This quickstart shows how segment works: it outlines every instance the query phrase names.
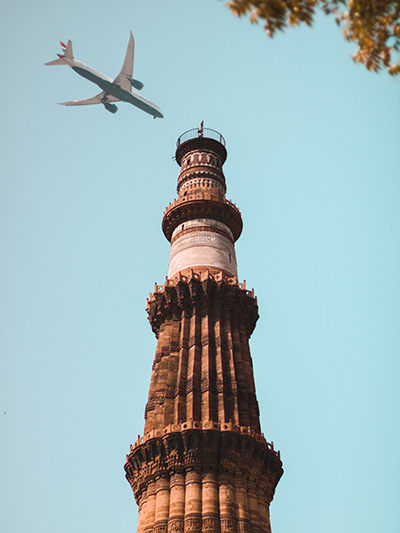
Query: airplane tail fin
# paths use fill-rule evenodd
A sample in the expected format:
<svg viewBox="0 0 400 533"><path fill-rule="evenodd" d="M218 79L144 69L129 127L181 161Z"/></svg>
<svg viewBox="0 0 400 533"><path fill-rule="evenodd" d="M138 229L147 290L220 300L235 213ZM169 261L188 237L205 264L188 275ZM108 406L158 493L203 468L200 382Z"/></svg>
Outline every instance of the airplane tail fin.
<svg viewBox="0 0 400 533"><path fill-rule="evenodd" d="M65 45L61 40L60 43L62 48L63 54L56 54L60 57L59 58L49 62L48 62L44 64L48 66L55 65L64 65L66 64L65 59L73 59L72 43L69 39L67 45Z"/></svg>

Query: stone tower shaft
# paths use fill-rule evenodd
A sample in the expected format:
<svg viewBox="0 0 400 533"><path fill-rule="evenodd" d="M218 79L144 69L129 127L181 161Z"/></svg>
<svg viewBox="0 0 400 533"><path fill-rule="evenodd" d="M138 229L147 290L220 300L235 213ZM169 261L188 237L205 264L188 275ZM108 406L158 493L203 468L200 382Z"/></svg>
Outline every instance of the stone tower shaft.
<svg viewBox="0 0 400 533"><path fill-rule="evenodd" d="M237 276L236 256L234 246L242 231L242 219L238 208L231 202L225 198L226 184L222 168L227 156L223 137L212 130L205 130L209 136L204 135L192 137L198 130L191 130L178 139L176 154L176 160L181 167L177 186L178 198L168 206L164 214L162 225L164 233L171 244L168 278L172 278L179 272L186 275L191 267L203 272L207 267L216 272L222 270L229 275Z"/></svg>
<svg viewBox="0 0 400 533"><path fill-rule="evenodd" d="M258 317L257 301L253 292L246 289L245 283L238 283L234 243L242 232L242 219L238 208L225 197L226 185L222 167L226 159L225 141L219 133L201 127L197 130L191 130L178 139L176 159L181 168L177 186L178 198L168 206L163 216L162 229L171 244L169 272L164 285L157 285L147 301L147 310L151 327L158 339L145 415L144 435L132 445L124 468L139 507L138 533L185 532L270 532L269 507L277 484L283 472L280 457L261 432L249 341Z"/></svg>
<svg viewBox="0 0 400 533"><path fill-rule="evenodd" d="M159 339L156 351L145 418L145 432L189 420L200 421L232 422L236 426L244 426L260 433L259 417L248 340L258 317L256 300L246 289L221 273L213 275L206 271L200 274L195 273L178 281L168 282L150 296L147 309L152 326Z"/></svg>

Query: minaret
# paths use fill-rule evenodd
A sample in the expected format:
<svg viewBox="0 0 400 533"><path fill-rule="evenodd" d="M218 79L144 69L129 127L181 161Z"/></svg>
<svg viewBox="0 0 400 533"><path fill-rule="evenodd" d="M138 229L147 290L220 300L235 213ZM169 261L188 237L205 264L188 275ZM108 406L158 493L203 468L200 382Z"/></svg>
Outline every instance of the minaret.
<svg viewBox="0 0 400 533"><path fill-rule="evenodd" d="M125 465L126 475L139 506L138 533L195 532L269 533L270 529L269 507L277 484L283 472L279 454L261 433L249 341L258 317L257 301L253 292L246 289L245 283L238 283L236 257L234 244L242 232L242 219L238 208L225 197L226 185L222 168L227 156L224 137L215 131L203 127L203 122L199 128L186 132L177 141L176 160L180 167L177 189L178 196L163 213L162 230L171 244L168 275L164 285L157 285L147 301L147 310L151 327L158 339L145 415L144 434L132 445Z"/></svg>

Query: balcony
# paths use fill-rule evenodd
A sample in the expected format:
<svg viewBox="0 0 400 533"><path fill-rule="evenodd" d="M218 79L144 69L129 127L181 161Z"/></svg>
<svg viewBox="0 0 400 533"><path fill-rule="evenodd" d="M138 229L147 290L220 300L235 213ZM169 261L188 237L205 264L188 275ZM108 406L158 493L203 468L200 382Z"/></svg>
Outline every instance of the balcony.
<svg viewBox="0 0 400 533"><path fill-rule="evenodd" d="M184 143L191 140L198 138L205 138L215 140L222 144L226 148L226 143L224 137L220 133L215 130L209 128L205 128L199 127L201 128L196 128L188 130L179 137L177 141L177 149Z"/></svg>

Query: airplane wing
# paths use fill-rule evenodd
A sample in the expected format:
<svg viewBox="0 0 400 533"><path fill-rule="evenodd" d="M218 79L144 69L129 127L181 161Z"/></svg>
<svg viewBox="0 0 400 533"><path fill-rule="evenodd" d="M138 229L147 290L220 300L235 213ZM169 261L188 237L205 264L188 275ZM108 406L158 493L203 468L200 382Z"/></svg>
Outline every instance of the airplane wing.
<svg viewBox="0 0 400 533"><path fill-rule="evenodd" d="M119 84L122 89L129 92L131 91L131 83L133 72L134 46L134 40L132 32L130 32L130 37L126 54L123 65L121 71L118 75L113 81L118 84Z"/></svg>
<svg viewBox="0 0 400 533"><path fill-rule="evenodd" d="M104 91L93 97L85 99L65 102L59 103L59 105L72 106L77 106L92 105L105 103L102 101L105 95ZM107 99L105 100L109 103L112 102L116 102L120 101L119 99L111 95L107 95Z"/></svg>

